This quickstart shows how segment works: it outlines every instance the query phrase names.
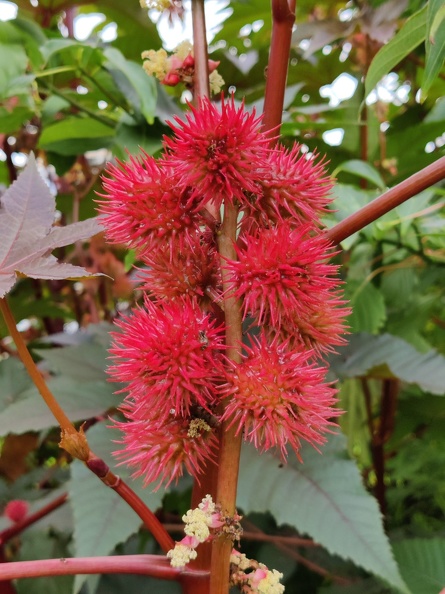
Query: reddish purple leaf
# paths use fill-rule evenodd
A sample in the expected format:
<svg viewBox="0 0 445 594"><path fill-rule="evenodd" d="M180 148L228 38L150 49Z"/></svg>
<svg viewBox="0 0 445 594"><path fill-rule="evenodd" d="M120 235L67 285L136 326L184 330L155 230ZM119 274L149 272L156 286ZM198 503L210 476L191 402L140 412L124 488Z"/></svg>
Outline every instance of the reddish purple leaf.
<svg viewBox="0 0 445 594"><path fill-rule="evenodd" d="M0 199L0 298L4 297L14 285L19 274L34 278L53 279L78 278L91 276L84 268L65 263L59 263L51 253L53 249L70 244L79 240L87 239L101 231L102 227L96 218L62 227L54 227L55 200L39 173L34 156L30 155L26 168L18 178Z"/></svg>

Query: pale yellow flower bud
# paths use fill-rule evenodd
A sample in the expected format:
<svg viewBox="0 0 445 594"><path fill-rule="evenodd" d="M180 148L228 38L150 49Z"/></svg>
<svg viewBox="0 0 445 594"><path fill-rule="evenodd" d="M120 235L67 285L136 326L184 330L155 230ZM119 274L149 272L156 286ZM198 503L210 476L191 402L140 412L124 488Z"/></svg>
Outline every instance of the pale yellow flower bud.
<svg viewBox="0 0 445 594"><path fill-rule="evenodd" d="M154 76L159 80L162 81L166 75L168 70L167 53L163 48L157 51L153 50L148 50L143 52L141 57L144 60L143 67L147 74Z"/></svg>
<svg viewBox="0 0 445 594"><path fill-rule="evenodd" d="M225 82L221 75L219 74L217 70L214 70L209 76L209 81L211 93L216 94L220 92L222 88L225 84Z"/></svg>
<svg viewBox="0 0 445 594"><path fill-rule="evenodd" d="M172 567L183 567L192 560L197 558L197 552L193 549L184 545L177 543L174 548L167 552L167 558L171 559L170 563Z"/></svg>

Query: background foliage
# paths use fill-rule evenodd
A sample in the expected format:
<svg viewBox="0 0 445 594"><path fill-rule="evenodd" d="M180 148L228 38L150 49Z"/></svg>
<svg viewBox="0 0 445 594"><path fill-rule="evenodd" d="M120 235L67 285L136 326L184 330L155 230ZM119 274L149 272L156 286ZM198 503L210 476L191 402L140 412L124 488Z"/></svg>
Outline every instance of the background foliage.
<svg viewBox="0 0 445 594"><path fill-rule="evenodd" d="M401 591L417 594L437 594L444 587L445 515L445 406L445 304L443 286L445 259L444 189L437 187L428 189L343 242L338 257L351 307L349 344L331 359L332 378L339 378L343 436L334 436L320 454L306 451L303 466L293 459L285 469L271 456L256 457L248 447L244 452L238 507L245 513L245 552L284 573L288 594L344 594ZM66 223L94 216L94 199L106 159L144 150L155 154L167 129L164 121L185 109L183 91L160 86L141 69L140 51L162 46L157 29L135 1L104 0L100 3L45 0L36 3L20 0L17 17L0 25L0 183L6 188L16 177L31 150L38 156L41 173L56 196L59 218ZM444 154L445 130L444 15L438 0L378 0L343 2L299 0L282 131L283 143L301 142L304 151L325 154L328 170L337 176L332 211L326 215L326 226L332 225ZM4 325L0 320L0 432L2 436L0 500L27 499L36 510L62 492L69 492L69 503L28 531L6 548L6 558L20 559L108 554L117 548L120 553L157 550L135 514L57 446L59 432L17 359ZM110 452L118 447L107 420L120 401L105 375L110 322L136 300L131 266L134 256L96 236L90 244L59 251L58 257L109 275L80 282L21 280L10 296L11 307L56 396L73 421L86 420L91 447L111 463ZM234 96L261 111L271 27L270 8L265 0L237 0L226 7L209 3L209 12L221 11L223 22L210 44L211 58L222 61L219 70ZM90 594L138 593L148 580L129 576L78 577L19 581L18 593L80 592ZM186 479L166 494L134 487L167 524L177 523L189 505L191 483ZM73 37L75 18L98 13L104 17L84 42ZM170 582L152 582L153 592L177 592L179 587ZM108 42L106 34L115 23L117 37ZM297 545L291 538L305 536Z"/></svg>

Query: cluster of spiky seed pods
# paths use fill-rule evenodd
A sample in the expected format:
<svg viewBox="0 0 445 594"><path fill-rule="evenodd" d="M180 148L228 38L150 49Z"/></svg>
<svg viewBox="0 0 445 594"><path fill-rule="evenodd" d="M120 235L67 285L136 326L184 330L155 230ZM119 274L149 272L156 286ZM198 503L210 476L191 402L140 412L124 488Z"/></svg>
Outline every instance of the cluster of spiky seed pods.
<svg viewBox="0 0 445 594"><path fill-rule="evenodd" d="M173 136L164 138L164 152L158 160L144 153L126 162L108 165L100 209L109 240L135 248L140 267L139 277L143 300L131 315L116 322L119 329L114 335L112 378L126 384L126 396L120 408L126 420L118 423L124 445L120 455L148 483L158 480L168 485L185 471L197 478L215 458L217 426L224 420L262 451L274 447L286 458L288 445L298 454L302 438L315 445L322 444L335 416L335 389L326 380L325 354L340 344L347 310L340 294L336 266L329 263L333 251L324 237L320 220L329 202L330 181L321 163L294 147L271 146L270 137L261 131L261 120L231 98L218 107L206 99L171 125ZM228 294L239 300L245 326L244 345L229 345L243 350L240 364L226 358L224 300ZM239 224L233 260L219 254L217 238L226 205L237 210ZM222 275L228 280L223 290Z"/></svg>

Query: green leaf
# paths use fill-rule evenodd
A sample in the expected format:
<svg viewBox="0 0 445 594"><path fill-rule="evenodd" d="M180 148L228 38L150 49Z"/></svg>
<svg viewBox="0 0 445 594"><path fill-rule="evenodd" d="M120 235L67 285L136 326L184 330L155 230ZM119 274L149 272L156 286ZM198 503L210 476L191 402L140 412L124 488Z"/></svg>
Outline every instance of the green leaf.
<svg viewBox="0 0 445 594"><path fill-rule="evenodd" d="M375 56L371 63L365 79L365 98L371 92L383 76L387 74L419 45L425 40L426 34L427 12L427 7L425 6L405 21L404 25L388 44L384 45Z"/></svg>
<svg viewBox="0 0 445 594"><path fill-rule="evenodd" d="M402 574L406 582L409 586L413 594L438 594L445 586L445 538L439 538L425 539L419 538L415 538L393 543L394 554L398 562Z"/></svg>
<svg viewBox="0 0 445 594"><path fill-rule="evenodd" d="M58 38L49 40L40 48L46 63L54 55L66 49L81 46L81 45L78 41L71 39L63 39Z"/></svg>
<svg viewBox="0 0 445 594"><path fill-rule="evenodd" d="M425 68L421 85L422 97L425 98L434 80L440 72L444 62L445 54L445 7L442 0L429 0L428 4L427 19L427 26L428 32L426 38L426 53Z"/></svg>
<svg viewBox="0 0 445 594"><path fill-rule="evenodd" d="M27 106L19 106L12 109L3 107L0 107L0 134L10 134L17 131L29 120L33 117L35 112Z"/></svg>
<svg viewBox="0 0 445 594"><path fill-rule="evenodd" d="M445 395L445 357L432 350L424 354L420 353L406 341L388 334L384 334L380 336L371 336L367 334L350 335L348 346L338 349L338 354L330 359L332 369L341 377L358 377L366 374L371 370L382 365L386 365L394 376L408 383L416 384L426 391L438 395Z"/></svg>
<svg viewBox="0 0 445 594"><path fill-rule="evenodd" d="M128 158L127 151L131 154L138 154L141 149L149 154L153 154L162 147L161 139L149 127L146 122L135 123L132 125L127 124L122 121L118 124L114 141L113 150L113 154L118 158L125 160Z"/></svg>
<svg viewBox="0 0 445 594"><path fill-rule="evenodd" d="M302 447L303 465L292 455L287 466L282 467L281 461L270 454L260 456L252 446L247 446L242 450L238 505L245 513L270 511L279 523L292 525L300 532L309 535L331 553L352 561L357 565L374 574L402 592L409 592L400 575L392 554L390 545L383 528L381 515L376 501L364 488L358 468L352 460L346 458L344 436L336 435L331 437L320 453L308 446Z"/></svg>
<svg viewBox="0 0 445 594"><path fill-rule="evenodd" d="M367 204L377 196L377 192L373 190L362 190L351 185L347 184L341 184L337 183L333 188L332 193L334 200L332 204L333 213L331 218L336 222L342 221L348 216L354 213ZM358 232L352 235L345 240L341 242L342 247L347 250L351 248L360 236ZM326 224L335 224L325 219ZM374 224L368 226L372 229ZM365 228L365 234L367 228Z"/></svg>
<svg viewBox="0 0 445 594"><path fill-rule="evenodd" d="M64 348L48 349L43 350L37 349L36 352L45 359L53 372L59 373L65 376L77 379L78 382L97 381L101 381L105 382L107 378L105 371L108 363L107 361L108 353L104 347L95 342L91 342L80 346L69 346Z"/></svg>
<svg viewBox="0 0 445 594"><path fill-rule="evenodd" d="M102 415L111 408L116 407L117 399L113 392L115 387L105 382L80 382L76 379L67 377L58 377L48 381L48 385L51 390L71 421L75 422ZM14 400L0 411L0 435L6 435L10 433L20 434L29 431L38 431L56 426L57 422L35 387L29 387L28 389L14 395Z"/></svg>
<svg viewBox="0 0 445 594"><path fill-rule="evenodd" d="M384 299L382 293L371 283L369 282L358 289L350 298L350 304L352 308L352 312L348 319L348 323L352 332L363 332L376 333L381 328L385 321L386 317L386 311Z"/></svg>
<svg viewBox="0 0 445 594"><path fill-rule="evenodd" d="M21 542L19 558L20 561L30 561L41 560L51 558L62 558L70 556L66 541L67 539L53 532L33 529L24 531L20 538ZM58 594L71 592L74 578L67 575L48 578L42 578L17 580L17 594Z"/></svg>
<svg viewBox="0 0 445 594"><path fill-rule="evenodd" d="M154 77L148 76L140 64L125 59L121 52L114 48L109 47L105 49L104 54L110 63L107 67L112 75L114 72L115 81L122 92L127 96L127 100L143 115L148 123L153 123L155 114L157 94L156 83ZM132 92L129 97L128 86L130 86ZM116 72L120 75L115 78ZM134 95L133 101L131 95Z"/></svg>
<svg viewBox="0 0 445 594"><path fill-rule="evenodd" d="M82 154L90 150L94 150L107 147L112 143L114 134L113 128L93 118L84 118L68 117L45 128L40 136L39 143L40 148L67 156L72 155Z"/></svg>
<svg viewBox="0 0 445 594"><path fill-rule="evenodd" d="M80 462L75 461L71 466L72 478L69 484L69 494L75 522L74 540L76 557L108 555L118 544L124 542L129 536L137 531L141 524L141 520L137 515L113 490L106 486ZM113 459L109 452L119 449L115 442L116 432L107 427L109 422L94 425L88 432L88 439L91 449L106 461L110 467L114 467ZM120 466L118 473L147 504L154 511L162 504L163 490L155 493L143 488L140 481L134 481L129 478L129 473L124 466ZM76 576L75 585L75 592L79 590L86 576Z"/></svg>
<svg viewBox="0 0 445 594"><path fill-rule="evenodd" d="M367 180L376 185L379 189L384 190L386 189L386 185L379 172L371 165L365 161L355 159L344 162L334 170L333 175L335 178L339 172L345 172Z"/></svg>
<svg viewBox="0 0 445 594"><path fill-rule="evenodd" d="M26 53L22 47L16 44L9 45L4 43L0 43L0 53L1 57L0 66L0 98L11 97L14 93L12 88L14 83L14 79L24 74L25 74L28 61ZM27 86L23 88L26 90Z"/></svg>
<svg viewBox="0 0 445 594"><path fill-rule="evenodd" d="M26 372L22 363L14 358L10 358L6 359L0 360L0 406L2 411L7 407L23 399L23 392L32 385L32 381Z"/></svg>

